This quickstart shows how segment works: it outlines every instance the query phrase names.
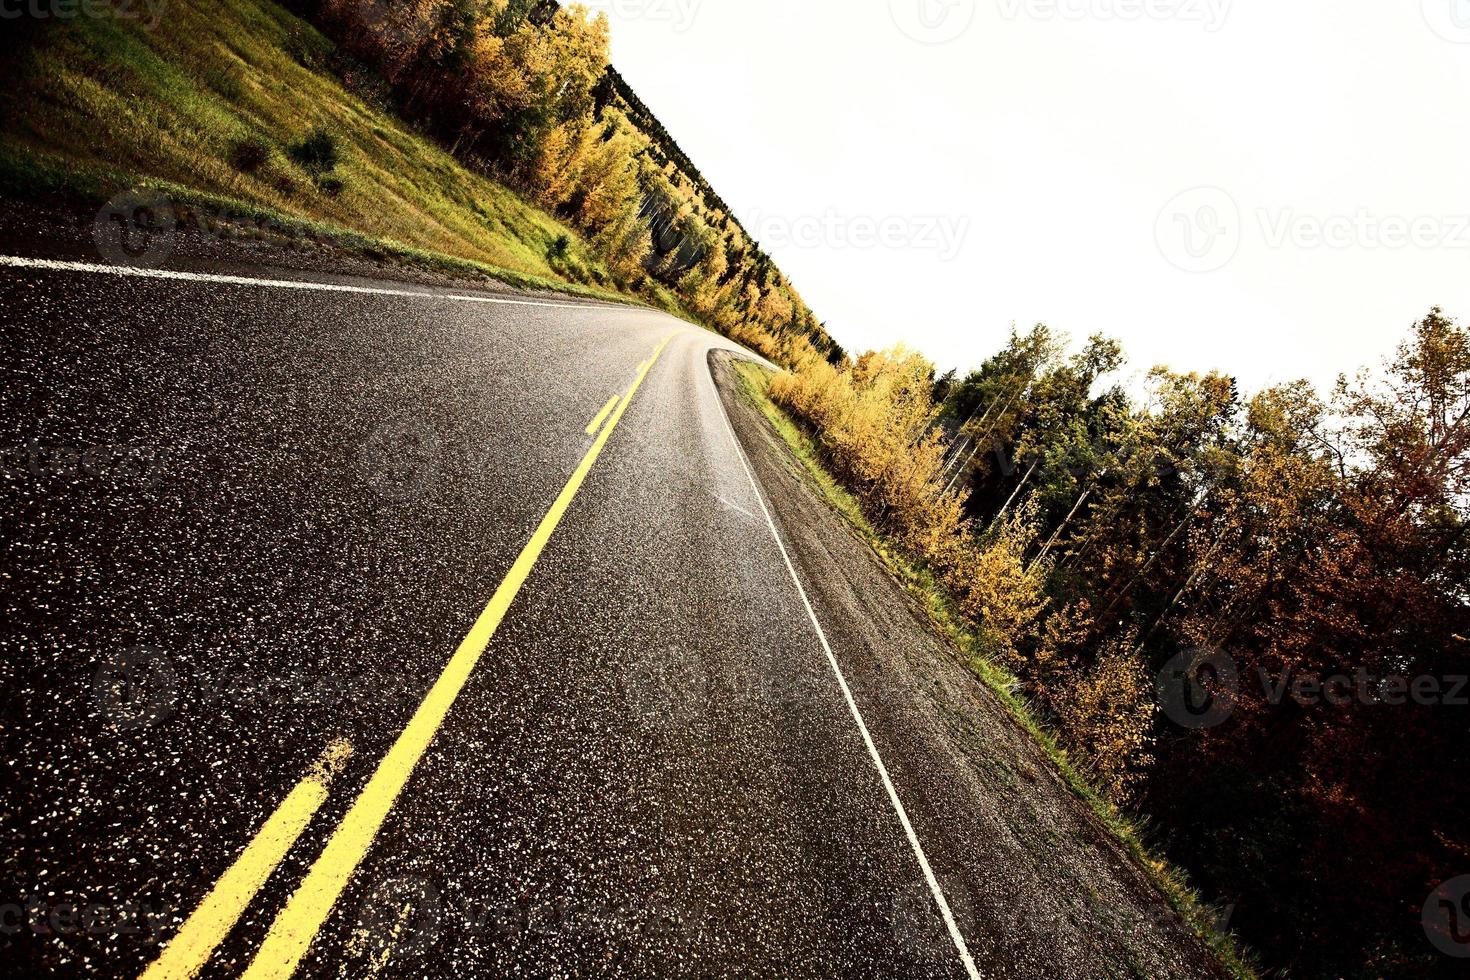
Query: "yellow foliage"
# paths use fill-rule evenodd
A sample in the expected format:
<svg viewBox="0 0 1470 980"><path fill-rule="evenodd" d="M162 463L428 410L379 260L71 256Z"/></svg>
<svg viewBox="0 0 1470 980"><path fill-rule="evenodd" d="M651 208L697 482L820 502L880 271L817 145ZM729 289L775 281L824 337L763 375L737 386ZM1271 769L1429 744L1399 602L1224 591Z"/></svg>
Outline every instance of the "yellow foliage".
<svg viewBox="0 0 1470 980"><path fill-rule="evenodd" d="M962 498L944 491L944 439L933 427L935 410L931 398L933 367L922 355L900 348L866 354L849 368L838 368L813 351L798 362L797 368L772 378L770 396L816 430L835 474L855 490L871 518L910 550L946 569L954 560Z"/></svg>
<svg viewBox="0 0 1470 980"><path fill-rule="evenodd" d="M1131 632L1108 643L1091 669L1069 672L1052 701L1068 745L1088 759L1095 774L1114 799L1126 803L1134 787L1152 761L1154 690L1147 667L1132 651L1136 638Z"/></svg>
<svg viewBox="0 0 1470 980"><path fill-rule="evenodd" d="M957 534L944 550L941 567L963 614L979 626L989 642L991 652L1013 667L1016 663L1018 644L1033 634L1046 605L1043 572L1026 566L1025 551L1035 535L1027 511L1023 509L993 531L982 544Z"/></svg>

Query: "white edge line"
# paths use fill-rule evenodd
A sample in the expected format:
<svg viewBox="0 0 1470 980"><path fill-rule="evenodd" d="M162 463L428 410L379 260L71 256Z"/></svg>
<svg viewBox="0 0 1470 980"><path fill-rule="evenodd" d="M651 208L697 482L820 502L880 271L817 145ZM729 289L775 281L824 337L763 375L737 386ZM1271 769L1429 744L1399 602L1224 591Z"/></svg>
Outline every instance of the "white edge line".
<svg viewBox="0 0 1470 980"><path fill-rule="evenodd" d="M441 293L316 282L308 280L282 280L209 273L198 273L160 269L0 255L0 266L6 267L95 273L145 278L293 289L423 298L463 302L541 307L593 309L620 308L620 304L588 304L573 302L551 302L451 293Z"/></svg>
<svg viewBox="0 0 1470 980"><path fill-rule="evenodd" d="M719 392L711 379L711 387L728 435L755 494L757 501L792 579L876 769L906 834L915 856L969 977L973 980L982 980L975 964L938 881L933 872L887 769L881 758L821 625L764 500L760 489L726 412Z"/></svg>

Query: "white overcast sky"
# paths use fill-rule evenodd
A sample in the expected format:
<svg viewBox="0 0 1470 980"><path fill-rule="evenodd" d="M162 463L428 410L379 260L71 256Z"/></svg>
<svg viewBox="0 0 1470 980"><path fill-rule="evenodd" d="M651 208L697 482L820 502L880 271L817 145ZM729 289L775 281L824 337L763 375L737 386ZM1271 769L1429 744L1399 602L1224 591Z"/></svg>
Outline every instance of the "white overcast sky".
<svg viewBox="0 0 1470 980"><path fill-rule="evenodd" d="M1458 318L1470 318L1470 0L596 0L612 19L614 62L846 347L854 351L906 341L947 367L974 367L1001 344L1010 326L1044 322L1079 339L1098 330L1123 340L1134 372L1162 362L1179 369L1223 368L1248 389L1301 376L1328 385L1338 372L1381 363L1415 319L1436 303Z"/></svg>

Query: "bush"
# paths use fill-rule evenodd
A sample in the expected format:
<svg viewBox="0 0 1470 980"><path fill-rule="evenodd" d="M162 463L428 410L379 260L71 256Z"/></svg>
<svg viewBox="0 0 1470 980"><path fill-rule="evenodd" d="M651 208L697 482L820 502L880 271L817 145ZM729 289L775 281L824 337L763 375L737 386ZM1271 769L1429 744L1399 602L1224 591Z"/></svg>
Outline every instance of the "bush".
<svg viewBox="0 0 1470 980"><path fill-rule="evenodd" d="M344 184L342 180L334 177L327 176L321 178L316 181L316 185L319 191L326 196L334 198L339 196L344 189Z"/></svg>
<svg viewBox="0 0 1470 980"><path fill-rule="evenodd" d="M557 236L549 248L548 253L549 258L554 259L560 259L565 258L568 253L571 243L570 237L564 233Z"/></svg>
<svg viewBox="0 0 1470 980"><path fill-rule="evenodd" d="M929 558L958 521L959 498L943 491L943 436L932 428L935 410L930 395L933 367L921 355L902 349L866 354L847 371L836 367L807 345L797 370L776 375L769 386L772 398L818 432L827 460L841 480L854 489L870 519L909 548ZM779 361L783 352L778 348L761 352Z"/></svg>
<svg viewBox="0 0 1470 980"><path fill-rule="evenodd" d="M233 143L230 150L229 159L232 167L243 174L255 174L269 161L270 149L263 141L253 138L246 138Z"/></svg>
<svg viewBox="0 0 1470 980"><path fill-rule="evenodd" d="M1054 695L1053 704L1066 744L1088 761L1094 775L1113 800L1128 803L1151 764L1156 695L1149 670L1133 650L1137 637L1133 630L1107 643L1092 667L1062 680L1062 687Z"/></svg>
<svg viewBox="0 0 1470 980"><path fill-rule="evenodd" d="M339 162L339 155L336 137L326 130L318 128L314 130L300 142L292 146L290 152L292 159L313 174L323 174L333 171Z"/></svg>

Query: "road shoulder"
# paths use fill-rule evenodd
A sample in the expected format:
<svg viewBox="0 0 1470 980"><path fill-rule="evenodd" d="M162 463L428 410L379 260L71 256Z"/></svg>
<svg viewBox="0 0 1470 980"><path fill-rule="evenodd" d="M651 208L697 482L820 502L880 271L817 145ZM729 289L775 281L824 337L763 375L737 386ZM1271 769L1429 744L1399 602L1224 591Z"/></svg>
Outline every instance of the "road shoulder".
<svg viewBox="0 0 1470 980"><path fill-rule="evenodd" d="M710 363L723 403L850 685L980 968L1019 977L1222 977L1230 975L1106 825L1071 790L1045 752L932 627L926 612L889 573L872 549L811 485L804 467L756 407L741 395L727 355L715 353Z"/></svg>

